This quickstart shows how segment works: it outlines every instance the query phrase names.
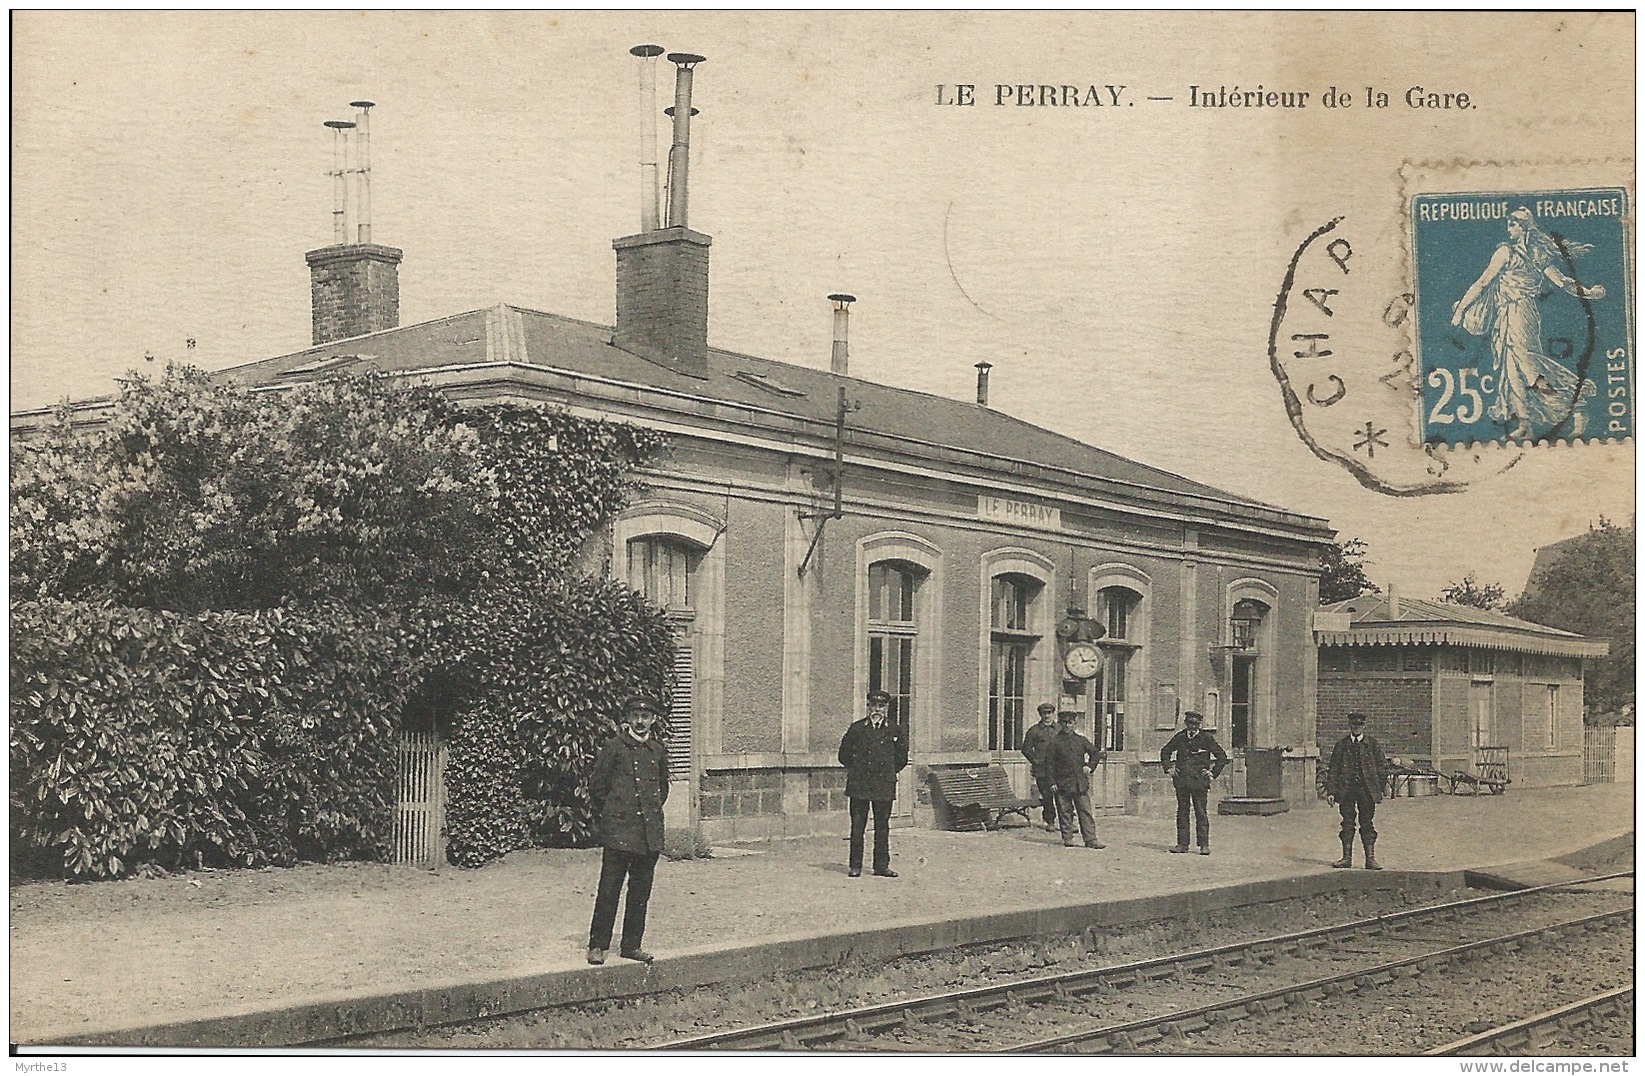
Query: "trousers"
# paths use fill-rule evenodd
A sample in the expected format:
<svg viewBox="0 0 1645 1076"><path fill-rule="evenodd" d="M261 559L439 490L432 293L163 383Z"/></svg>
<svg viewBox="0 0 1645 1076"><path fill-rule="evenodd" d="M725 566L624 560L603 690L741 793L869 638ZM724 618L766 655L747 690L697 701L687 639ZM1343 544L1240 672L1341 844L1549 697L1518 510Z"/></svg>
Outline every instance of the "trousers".
<svg viewBox="0 0 1645 1076"><path fill-rule="evenodd" d="M1096 842L1094 816L1089 792L1069 793L1059 789L1056 795L1059 825L1064 845L1073 845L1076 820L1083 843L1089 846Z"/></svg>
<svg viewBox="0 0 1645 1076"><path fill-rule="evenodd" d="M603 851L601 872L589 935L589 949L609 950L621 891L626 877L628 889L622 932L622 953L639 951L642 946L648 903L651 894L659 852L629 852L605 847Z"/></svg>
<svg viewBox="0 0 1645 1076"><path fill-rule="evenodd" d="M871 807L874 820L873 869L877 872L889 869L889 822L892 805L892 800L873 800L850 798L851 830L850 835L849 868L860 871L863 865L864 839L867 822Z"/></svg>
<svg viewBox="0 0 1645 1076"><path fill-rule="evenodd" d="M1053 790L1053 782L1048 775L1036 774L1034 778L1036 789L1040 798L1043 823L1049 826L1056 824L1058 818L1055 794Z"/></svg>
<svg viewBox="0 0 1645 1076"><path fill-rule="evenodd" d="M1356 827L1356 814L1359 834L1364 841L1374 843L1377 837L1377 832L1373 824L1376 802L1370 795L1363 794L1350 798L1345 798L1338 801L1341 823L1340 835L1343 842L1348 843L1352 841Z"/></svg>
<svg viewBox="0 0 1645 1076"><path fill-rule="evenodd" d="M1189 847L1189 826L1190 810L1193 814L1195 835L1199 848L1209 848L1209 820L1207 810L1208 789L1189 789L1178 787L1176 791L1177 803L1176 828L1178 847Z"/></svg>

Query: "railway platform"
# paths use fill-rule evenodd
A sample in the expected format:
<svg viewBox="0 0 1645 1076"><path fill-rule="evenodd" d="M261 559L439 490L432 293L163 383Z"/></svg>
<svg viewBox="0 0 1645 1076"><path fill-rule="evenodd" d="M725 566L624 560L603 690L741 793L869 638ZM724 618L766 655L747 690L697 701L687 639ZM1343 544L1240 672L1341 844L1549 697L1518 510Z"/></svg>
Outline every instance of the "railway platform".
<svg viewBox="0 0 1645 1076"><path fill-rule="evenodd" d="M1380 872L1332 870L1338 854L1335 811L1307 809L1280 815L1214 817L1211 857L1168 855L1175 821L1162 815L1099 818L1104 849L1063 848L1058 837L1034 826L973 834L901 828L892 834L894 879L846 876L844 841L820 837L717 849L713 858L659 864L645 945L658 959L649 967L617 959L595 969L582 960L600 856L597 850L528 850L479 870L427 872L368 863L260 872L211 872L92 885L33 883L10 887L10 1041L22 1045L274 1047L578 1001L696 985L864 957L881 959L955 945L1124 924L1355 887L1457 885L1467 872L1549 861L1634 831L1632 784L1512 791L1502 797L1390 799L1378 813Z"/></svg>

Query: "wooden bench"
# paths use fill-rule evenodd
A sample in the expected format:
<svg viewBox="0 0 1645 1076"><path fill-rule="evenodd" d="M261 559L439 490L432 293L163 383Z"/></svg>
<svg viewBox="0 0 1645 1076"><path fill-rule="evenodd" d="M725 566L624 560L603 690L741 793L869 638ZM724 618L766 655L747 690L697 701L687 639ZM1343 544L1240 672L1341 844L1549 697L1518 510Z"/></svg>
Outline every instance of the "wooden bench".
<svg viewBox="0 0 1645 1076"><path fill-rule="evenodd" d="M1011 786L1009 776L1002 766L993 765L971 769L932 770L930 774L934 790L949 810L949 829L966 831L997 829L1005 815L1015 814L1030 824L1029 811L1041 806L1039 800L1017 796Z"/></svg>

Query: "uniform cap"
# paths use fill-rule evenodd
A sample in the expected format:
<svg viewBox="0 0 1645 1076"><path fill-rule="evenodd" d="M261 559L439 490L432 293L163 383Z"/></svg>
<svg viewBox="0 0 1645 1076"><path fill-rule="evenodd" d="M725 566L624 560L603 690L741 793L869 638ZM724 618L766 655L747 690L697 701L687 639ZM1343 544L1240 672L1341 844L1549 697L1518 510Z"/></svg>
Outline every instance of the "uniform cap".
<svg viewBox="0 0 1645 1076"><path fill-rule="evenodd" d="M1071 724L1081 715L1076 711L1067 710L1059 712L1059 722L1066 724Z"/></svg>
<svg viewBox="0 0 1645 1076"><path fill-rule="evenodd" d="M1203 717L1200 713L1193 711L1186 711L1183 716L1185 723L1203 723Z"/></svg>
<svg viewBox="0 0 1645 1076"><path fill-rule="evenodd" d="M871 704L878 702L891 703L891 696L887 691L875 689L868 692L866 698L867 702Z"/></svg>
<svg viewBox="0 0 1645 1076"><path fill-rule="evenodd" d="M1050 702L1040 703L1037 709L1039 714L1044 715L1050 714L1056 712L1056 705Z"/></svg>
<svg viewBox="0 0 1645 1076"><path fill-rule="evenodd" d="M641 697L636 697L628 700L624 707L624 715L643 713L658 716L660 711L656 703L649 699Z"/></svg>
<svg viewBox="0 0 1645 1076"><path fill-rule="evenodd" d="M1347 722L1350 724L1365 724L1368 720L1367 715L1357 712L1347 714Z"/></svg>

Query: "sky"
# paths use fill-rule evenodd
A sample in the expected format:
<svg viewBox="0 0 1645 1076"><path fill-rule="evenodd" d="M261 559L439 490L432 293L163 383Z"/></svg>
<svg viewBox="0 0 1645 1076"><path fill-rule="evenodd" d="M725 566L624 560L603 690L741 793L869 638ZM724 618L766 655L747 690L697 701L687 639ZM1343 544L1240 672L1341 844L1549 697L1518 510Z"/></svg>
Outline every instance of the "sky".
<svg viewBox="0 0 1645 1076"><path fill-rule="evenodd" d="M1509 189L1527 180L1514 161L1563 162L1559 176L1631 173L1634 97L1631 15L1196 13L16 12L13 24L13 411L110 392L123 372L181 360L216 369L308 346L308 250L331 243L331 136L321 121L353 117L348 101L372 99L373 239L399 248L402 325L505 302L609 324L614 319L614 238L639 231L639 98L635 43L698 53L689 225L713 237L709 335L714 346L822 368L830 361L831 291L853 292L851 372L887 384L970 400L978 361L993 362L990 404L1013 415L1195 480L1327 521L1369 545L1373 579L1419 596L1469 574L1519 592L1538 546L1634 513L1634 445L1588 443L1483 455L1461 493L1399 498L1376 492L1308 450L1289 419L1267 355L1276 298L1298 244L1333 218L1356 230L1355 267L1390 295L1408 275L1401 223L1413 166L1443 160L1459 190ZM1308 91L1306 107L1193 107L1188 90ZM1384 461L1414 460L1415 401L1394 410ZM1403 98L1412 87L1470 94L1472 109L1412 109ZM1392 349L1344 334L1342 356L1373 366ZM1069 86L1104 105L1046 106L1040 86ZM1350 109L1321 106L1330 86L1356 95ZM1365 87L1391 94L1389 108L1363 107ZM971 84L976 106L940 104ZM660 66L660 96L672 97L672 67Z"/></svg>

